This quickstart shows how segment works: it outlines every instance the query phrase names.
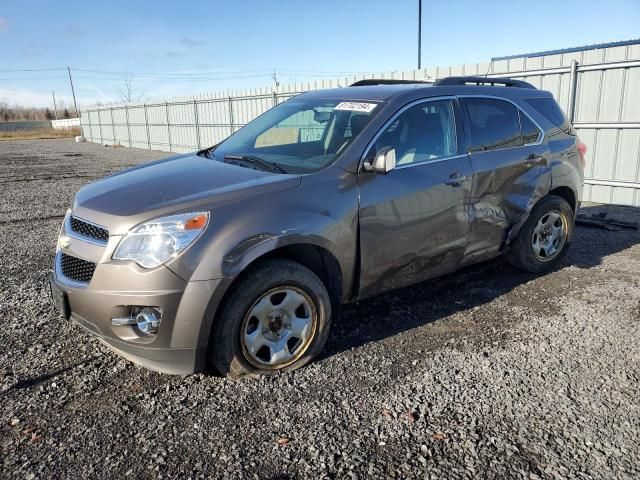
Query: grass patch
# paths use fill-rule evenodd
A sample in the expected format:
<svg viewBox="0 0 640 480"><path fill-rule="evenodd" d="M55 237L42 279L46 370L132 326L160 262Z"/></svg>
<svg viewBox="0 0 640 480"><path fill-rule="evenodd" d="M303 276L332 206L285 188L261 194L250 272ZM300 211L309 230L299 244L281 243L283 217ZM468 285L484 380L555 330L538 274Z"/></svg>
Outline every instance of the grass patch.
<svg viewBox="0 0 640 480"><path fill-rule="evenodd" d="M4 132L0 131L0 140L18 140L43 139L70 138L81 135L81 131L78 127L73 129L63 130L47 129L43 129L28 131L22 131Z"/></svg>

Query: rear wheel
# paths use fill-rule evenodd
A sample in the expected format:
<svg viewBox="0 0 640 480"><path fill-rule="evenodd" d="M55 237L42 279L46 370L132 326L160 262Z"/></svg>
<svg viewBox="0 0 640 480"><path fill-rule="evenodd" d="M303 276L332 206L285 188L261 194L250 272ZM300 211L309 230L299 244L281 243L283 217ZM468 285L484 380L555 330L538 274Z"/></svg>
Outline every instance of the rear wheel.
<svg viewBox="0 0 640 480"><path fill-rule="evenodd" d="M320 352L327 338L331 314L331 305L328 292L318 277L310 270L295 262L282 259L268 260L254 268L240 280L224 303L214 325L210 346L210 361L221 374L236 378L246 376L270 375L299 368L307 363Z"/></svg>
<svg viewBox="0 0 640 480"><path fill-rule="evenodd" d="M543 199L534 207L529 218L525 223L511 245L507 258L514 266L533 273L540 273L551 270L559 263L567 252L574 229L574 219L573 212L568 202L559 196L549 195Z"/></svg>

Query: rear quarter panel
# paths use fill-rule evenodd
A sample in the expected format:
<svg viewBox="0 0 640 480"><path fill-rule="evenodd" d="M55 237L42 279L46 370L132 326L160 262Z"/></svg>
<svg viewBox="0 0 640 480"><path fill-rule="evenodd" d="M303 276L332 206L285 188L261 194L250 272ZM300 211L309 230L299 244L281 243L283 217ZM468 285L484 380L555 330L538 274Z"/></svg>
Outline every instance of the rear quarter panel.
<svg viewBox="0 0 640 480"><path fill-rule="evenodd" d="M550 163L552 175L551 183L551 189L562 187L568 187L572 189L576 197L576 207L579 207L582 197L582 193L584 181L584 170L582 166L577 148L578 137L574 137L558 131L557 135L552 136L549 141L550 153Z"/></svg>
<svg viewBox="0 0 640 480"><path fill-rule="evenodd" d="M558 128L543 115L522 99L519 103L521 108L539 124L545 131L545 140L549 149L548 165L551 171L551 181L550 190L560 187L568 187L573 191L576 197L576 205L580 206L584 181L584 171L577 148L579 137L568 134ZM542 91L541 95L552 96L550 92Z"/></svg>

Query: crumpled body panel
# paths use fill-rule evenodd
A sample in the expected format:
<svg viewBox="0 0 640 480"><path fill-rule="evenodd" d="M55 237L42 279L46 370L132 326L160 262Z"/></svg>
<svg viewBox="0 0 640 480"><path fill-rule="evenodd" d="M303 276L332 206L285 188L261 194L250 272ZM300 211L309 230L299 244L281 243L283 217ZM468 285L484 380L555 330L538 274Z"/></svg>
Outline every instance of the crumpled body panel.
<svg viewBox="0 0 640 480"><path fill-rule="evenodd" d="M516 233L525 221L534 205L551 190L551 171L548 146L539 145L494 151L471 153L470 157L474 171L474 178L471 199L469 206L469 219L471 227L465 255L472 259L478 256L489 256L500 251L504 247L511 235Z"/></svg>

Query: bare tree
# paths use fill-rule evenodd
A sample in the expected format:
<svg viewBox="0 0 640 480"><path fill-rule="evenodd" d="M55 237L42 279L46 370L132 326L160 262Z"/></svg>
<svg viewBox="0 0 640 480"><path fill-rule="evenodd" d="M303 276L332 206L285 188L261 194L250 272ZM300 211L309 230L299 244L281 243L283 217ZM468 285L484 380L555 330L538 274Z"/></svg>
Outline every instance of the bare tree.
<svg viewBox="0 0 640 480"><path fill-rule="evenodd" d="M0 122L26 121L41 120L47 119L47 108L39 107L27 107L20 105L9 105L6 100L2 99L0 102Z"/></svg>
<svg viewBox="0 0 640 480"><path fill-rule="evenodd" d="M5 121L5 122L9 121L10 115L8 101L7 103L4 99L0 101L0 120Z"/></svg>
<svg viewBox="0 0 640 480"><path fill-rule="evenodd" d="M144 92L138 92L134 86L133 81L133 76L127 72L123 84L118 90L119 98L122 103L138 102L142 100L144 96Z"/></svg>

